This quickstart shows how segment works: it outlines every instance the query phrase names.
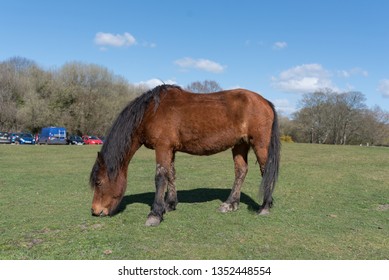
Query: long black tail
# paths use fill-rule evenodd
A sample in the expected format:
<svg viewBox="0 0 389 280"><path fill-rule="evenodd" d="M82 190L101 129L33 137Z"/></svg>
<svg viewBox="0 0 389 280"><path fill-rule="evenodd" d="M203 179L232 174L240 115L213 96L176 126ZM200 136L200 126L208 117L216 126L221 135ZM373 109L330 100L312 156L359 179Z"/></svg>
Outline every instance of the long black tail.
<svg viewBox="0 0 389 280"><path fill-rule="evenodd" d="M268 158L265 166L262 180L260 188L260 191L263 192L263 202L262 209L267 209L271 207L273 203L272 195L275 187L279 172L280 157L280 153L281 147L277 114L273 104L270 101L269 103L274 113L274 118L272 126L271 138L268 150Z"/></svg>

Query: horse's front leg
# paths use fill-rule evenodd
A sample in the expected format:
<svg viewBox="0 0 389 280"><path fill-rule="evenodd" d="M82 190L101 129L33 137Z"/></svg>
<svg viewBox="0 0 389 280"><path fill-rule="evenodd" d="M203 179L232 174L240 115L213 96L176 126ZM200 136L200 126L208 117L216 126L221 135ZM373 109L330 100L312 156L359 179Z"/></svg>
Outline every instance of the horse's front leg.
<svg viewBox="0 0 389 280"><path fill-rule="evenodd" d="M175 175L174 158L174 154L173 156L173 160L172 160L168 176L168 184L167 191L165 199L165 203L166 211L172 211L176 209L176 205L178 204L177 193L175 185Z"/></svg>
<svg viewBox="0 0 389 280"><path fill-rule="evenodd" d="M151 210L146 221L145 226L158 226L162 222L164 213L166 212L165 195L169 181L171 181L171 174L170 169L172 161L172 153L170 150L156 149L156 159L157 163L156 167L155 184L156 189L154 201L152 205Z"/></svg>

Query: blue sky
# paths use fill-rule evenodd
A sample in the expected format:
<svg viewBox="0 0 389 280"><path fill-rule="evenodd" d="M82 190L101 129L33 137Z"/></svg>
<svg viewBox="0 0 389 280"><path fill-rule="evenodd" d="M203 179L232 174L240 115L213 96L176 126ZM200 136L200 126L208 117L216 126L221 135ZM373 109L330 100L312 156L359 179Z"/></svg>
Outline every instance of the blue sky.
<svg viewBox="0 0 389 280"><path fill-rule="evenodd" d="M282 113L289 114L297 109L301 94L323 88L329 88L339 91L360 91L367 97L366 104L371 107L378 105L389 112L389 1L366 1L300 0L290 1L240 0L236 1L220 0L156 1L152 0L138 1L84 1L80 0L56 1L6 1L0 0L0 62L16 55L33 60L45 69L59 68L66 63L75 61L100 65L136 84L143 83L154 85L157 80L185 86L194 81L215 80L225 89L243 87L260 93L275 104Z"/></svg>

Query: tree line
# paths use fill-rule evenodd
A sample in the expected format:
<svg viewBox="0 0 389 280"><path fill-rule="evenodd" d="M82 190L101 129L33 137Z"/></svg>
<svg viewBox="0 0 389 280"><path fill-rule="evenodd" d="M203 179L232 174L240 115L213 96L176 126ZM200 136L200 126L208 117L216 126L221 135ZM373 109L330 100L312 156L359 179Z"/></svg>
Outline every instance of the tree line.
<svg viewBox="0 0 389 280"><path fill-rule="evenodd" d="M44 70L33 61L19 56L0 62L0 131L28 131L34 133L38 133L43 126L65 126L71 134L87 134L104 135L114 119L120 111L128 102L148 89L144 86L131 84L124 78L113 73L106 68L98 65L75 62L67 63L58 69ZM367 108L364 95L359 92L349 92L339 93L327 89L303 95L300 104L301 108L290 117L280 116L280 124L281 134L288 140L298 142L330 144L356 144L389 145L389 114L378 107L371 109ZM198 93L206 93L223 90L217 82L208 80L201 82L197 81L188 85L185 89Z"/></svg>
<svg viewBox="0 0 389 280"><path fill-rule="evenodd" d="M50 70L43 70L34 62L24 58L16 57L0 63L0 129L4 131L28 131L36 134L44 126L65 126L69 132L77 134L90 134L103 135L115 117L128 101L146 90L142 87L130 84L123 78L114 74L107 69L98 65L75 62L65 64L58 69Z"/></svg>
<svg viewBox="0 0 389 280"><path fill-rule="evenodd" d="M389 113L384 111L377 106L372 109L367 108L365 103L366 97L360 92L352 91L339 93L328 89L305 94L300 101L301 109L294 113L291 119L283 117L280 119L282 134L290 136L290 140L307 143L330 144L347 145L345 144L358 145L389 145Z"/></svg>

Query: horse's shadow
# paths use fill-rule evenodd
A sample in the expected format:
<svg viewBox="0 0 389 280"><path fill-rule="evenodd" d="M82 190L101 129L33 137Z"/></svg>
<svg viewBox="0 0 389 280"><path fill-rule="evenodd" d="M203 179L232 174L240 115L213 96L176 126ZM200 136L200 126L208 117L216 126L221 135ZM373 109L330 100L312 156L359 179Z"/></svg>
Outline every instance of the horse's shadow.
<svg viewBox="0 0 389 280"><path fill-rule="evenodd" d="M211 201L216 200L224 201L228 196L232 190L226 189L222 189L198 188L191 190L185 190L177 191L178 203L202 203ZM151 207L154 200L155 192L148 192L146 193L128 195L124 196L117 210L116 214L125 211L127 206L136 203L142 203L150 206ZM242 207L242 203L247 205L247 209L253 212L257 211L261 207L251 197L242 192L241 195L240 204Z"/></svg>

